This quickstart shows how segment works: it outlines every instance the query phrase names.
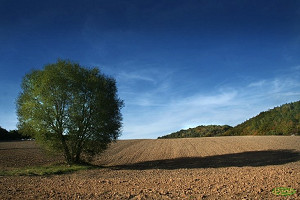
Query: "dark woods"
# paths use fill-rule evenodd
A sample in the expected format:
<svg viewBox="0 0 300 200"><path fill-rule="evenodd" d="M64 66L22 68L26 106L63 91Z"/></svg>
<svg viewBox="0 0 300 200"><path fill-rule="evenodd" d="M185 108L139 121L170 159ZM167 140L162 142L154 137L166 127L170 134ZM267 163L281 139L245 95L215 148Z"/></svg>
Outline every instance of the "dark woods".
<svg viewBox="0 0 300 200"><path fill-rule="evenodd" d="M18 132L18 130L14 130L8 131L0 126L0 140L21 140L32 139L28 136L25 136Z"/></svg>

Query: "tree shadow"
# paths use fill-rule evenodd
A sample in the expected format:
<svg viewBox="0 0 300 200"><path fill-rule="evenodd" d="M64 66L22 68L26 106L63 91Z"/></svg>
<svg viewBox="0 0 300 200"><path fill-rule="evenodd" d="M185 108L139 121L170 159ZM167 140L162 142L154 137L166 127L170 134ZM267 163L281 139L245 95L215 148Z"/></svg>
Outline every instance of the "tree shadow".
<svg viewBox="0 0 300 200"><path fill-rule="evenodd" d="M177 169L186 168L190 169L197 168L211 168L234 167L238 167L251 166L256 167L261 166L276 165L287 164L285 163L295 162L300 160L300 152L295 151L291 150L284 150L251 151L238 153L211 156L201 157L184 157L172 159L158 160L141 162L132 164L125 165L121 165L113 166L114 169L129 169L133 170L156 169Z"/></svg>

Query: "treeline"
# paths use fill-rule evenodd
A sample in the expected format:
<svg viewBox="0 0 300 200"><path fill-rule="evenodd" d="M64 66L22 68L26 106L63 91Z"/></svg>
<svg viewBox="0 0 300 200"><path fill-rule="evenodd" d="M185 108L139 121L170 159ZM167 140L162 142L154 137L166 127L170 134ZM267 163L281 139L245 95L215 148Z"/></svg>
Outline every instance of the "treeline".
<svg viewBox="0 0 300 200"><path fill-rule="evenodd" d="M256 116L236 126L232 129L226 132L224 135L300 135L300 101L297 102L285 104L281 106L271 109L265 112L262 112Z"/></svg>
<svg viewBox="0 0 300 200"><path fill-rule="evenodd" d="M245 135L300 135L300 101L286 104L280 106L261 113L254 117L234 127L226 125L222 126L215 125L203 126L199 126L195 128L191 128L186 130L182 130L158 138L160 139L165 138L176 138L199 137L224 136Z"/></svg>
<svg viewBox="0 0 300 200"><path fill-rule="evenodd" d="M14 130L8 131L0 126L0 140L15 140L30 139L30 137L26 136L24 136L21 134L16 130Z"/></svg>
<svg viewBox="0 0 300 200"><path fill-rule="evenodd" d="M204 126L202 125L195 128L190 128L186 130L181 130L177 132L171 133L171 134L160 137L158 137L158 139L171 138L181 138L200 137L207 137L220 136L233 127L226 125L220 126L222 125L212 125Z"/></svg>

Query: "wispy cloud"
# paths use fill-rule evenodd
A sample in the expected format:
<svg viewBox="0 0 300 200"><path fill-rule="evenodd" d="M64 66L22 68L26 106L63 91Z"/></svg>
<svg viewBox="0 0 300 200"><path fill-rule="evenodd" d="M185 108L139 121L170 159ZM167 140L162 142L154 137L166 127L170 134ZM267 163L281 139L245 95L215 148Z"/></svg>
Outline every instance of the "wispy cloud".
<svg viewBox="0 0 300 200"><path fill-rule="evenodd" d="M296 101L300 99L300 81L297 79L279 77L267 80L259 80L245 85L235 86L225 90L221 87L209 94L198 93L185 97L178 97L168 98L168 90L171 94L174 88L170 86L164 93L151 90L143 94L137 94L137 101L132 100L129 109L124 111L124 129L122 138L153 138L182 129L200 125L217 124L223 124L236 125L254 116L260 112L288 102ZM163 82L157 85L162 87ZM125 98L131 98L129 95ZM140 102L143 98L143 103Z"/></svg>
<svg viewBox="0 0 300 200"><path fill-rule="evenodd" d="M114 73L114 69L104 67L104 72L113 75L117 80L120 96L125 102L125 107L122 111L123 115L123 135L120 139L141 138L155 138L176 131L200 125L219 124L226 124L234 126L266 110L285 103L300 100L300 76L298 67L287 68L274 77L266 77L263 79L258 79L238 85L236 82L232 83L226 83L226 86L221 84L215 86L214 90L206 91L199 90L191 91L189 84L194 84L192 88L196 88L197 81L186 83L186 77L182 80L177 70L170 71L170 68L157 67L144 65L140 68L138 63L134 61L129 61L121 64ZM179 81L181 84L177 87ZM188 94L185 90L189 90Z"/></svg>
<svg viewBox="0 0 300 200"><path fill-rule="evenodd" d="M292 70L300 70L300 65L292 67Z"/></svg>
<svg viewBox="0 0 300 200"><path fill-rule="evenodd" d="M155 84L156 82L156 80L149 76L147 76L144 72L143 74L136 72L127 73L123 71L124 72L119 73L117 78L120 80L125 81L147 81Z"/></svg>
<svg viewBox="0 0 300 200"><path fill-rule="evenodd" d="M202 106L210 107L212 106L216 106L223 105L221 106L227 105L232 101L237 94L237 92L232 90L233 91L227 92L225 94L225 92L214 94L216 95L207 95L199 94L189 97L181 99L176 103L174 103L174 106L197 106L195 107Z"/></svg>
<svg viewBox="0 0 300 200"><path fill-rule="evenodd" d="M203 124L220 124L225 119L221 119L225 116L224 111L224 106L235 106L232 104L235 104L234 99L236 95L236 92L231 92L229 93L225 93L217 94L214 96L197 95L189 97L183 99L179 99L171 101L166 101L164 106L156 107L150 107L143 112L138 114L135 119L131 117L126 120L126 112L124 117L125 121L124 134L127 133L122 137L127 138L151 138L155 137L175 131L184 128L198 125ZM218 109L220 112L218 115L216 112ZM232 118L227 116L228 119Z"/></svg>
<svg viewBox="0 0 300 200"><path fill-rule="evenodd" d="M122 71L115 76L120 87L119 90L121 96L126 99L126 105L145 106L145 107L150 106L164 106L165 101L163 97L170 91L170 81L169 77L171 72L165 72L163 69L147 68L137 70L129 71Z"/></svg>
<svg viewBox="0 0 300 200"><path fill-rule="evenodd" d="M259 81L250 83L248 86L251 87L261 87L266 84L266 80L261 80Z"/></svg>

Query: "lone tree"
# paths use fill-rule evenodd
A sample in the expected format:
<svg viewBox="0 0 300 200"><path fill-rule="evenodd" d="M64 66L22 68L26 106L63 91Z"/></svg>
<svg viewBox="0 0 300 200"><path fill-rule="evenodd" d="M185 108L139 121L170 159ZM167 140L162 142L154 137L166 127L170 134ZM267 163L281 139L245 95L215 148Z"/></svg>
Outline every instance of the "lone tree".
<svg viewBox="0 0 300 200"><path fill-rule="evenodd" d="M110 142L115 141L120 135L121 123L122 117L120 111L123 105L123 101L118 98L117 93L116 80L101 73L97 68L91 69L82 68L79 64L63 60L58 60L57 63L46 65L43 70L35 70L25 76L22 83L22 91L17 100L18 128L22 133L33 137L48 149L60 152L62 152L68 164L80 163L82 154L92 156L105 150Z"/></svg>

